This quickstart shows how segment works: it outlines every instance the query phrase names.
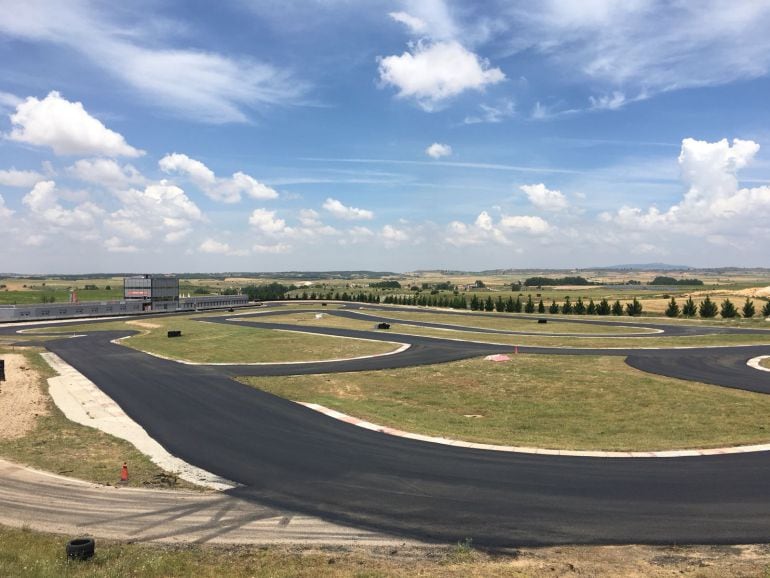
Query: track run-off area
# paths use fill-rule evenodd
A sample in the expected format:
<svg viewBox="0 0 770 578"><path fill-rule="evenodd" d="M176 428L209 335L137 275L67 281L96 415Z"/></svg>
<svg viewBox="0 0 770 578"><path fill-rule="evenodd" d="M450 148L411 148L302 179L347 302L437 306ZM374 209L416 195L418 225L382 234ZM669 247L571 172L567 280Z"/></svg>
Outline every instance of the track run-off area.
<svg viewBox="0 0 770 578"><path fill-rule="evenodd" d="M233 380L237 376L277 376L378 370L436 364L513 351L513 345L462 340L462 332L527 336L535 332L474 327L474 313L428 312L456 316L457 323L420 321L423 309L353 305L337 309L308 304L304 311L371 323L371 329L281 323L280 317L303 309L275 306L244 313L205 317L205 322L408 344L400 353L337 361L248 365L188 365L150 355L113 342L132 331L98 331L99 321L93 321L94 330L39 342L93 382L170 453L189 463L239 484L225 493L267 508L316 517L332 523L421 540L448 542L471 540L474 545L493 547L568 544L726 544L770 542L770 500L766 500L770 470L770 451L709 456L611 459L498 452L428 443L359 428ZM750 345L662 348L658 339L649 346L624 346L626 340L744 334L770 335L770 330L645 321L628 317L622 322L560 318L557 322L583 324L592 331L569 333L570 337L618 339L616 348L516 346L520 353L551 355L608 355L624 357L628 365L650 373L770 395L770 373L747 366L748 360L770 354L770 345ZM444 338L373 329L379 321L447 331ZM16 325L0 328L6 337L30 326ZM537 316L513 315L509 318L536 320ZM536 336L556 335L538 330Z"/></svg>

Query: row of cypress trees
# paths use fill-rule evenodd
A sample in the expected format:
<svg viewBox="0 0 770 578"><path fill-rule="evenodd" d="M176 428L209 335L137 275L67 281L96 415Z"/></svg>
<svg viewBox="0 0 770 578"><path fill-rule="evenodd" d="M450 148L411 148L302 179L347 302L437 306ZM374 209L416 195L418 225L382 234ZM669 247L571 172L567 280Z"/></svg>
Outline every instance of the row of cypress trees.
<svg viewBox="0 0 770 578"><path fill-rule="evenodd" d="M708 296L696 306L691 296L688 298L684 305L680 308L674 297L672 297L665 312L666 316L671 317L677 317L681 315L685 317L694 317L698 315L702 318L715 318L718 312L722 318L734 318L742 316L745 318L752 318L756 313L756 309L753 301L747 297L740 314L734 304L727 298L723 301L719 307ZM766 317L770 316L770 300L762 307L761 314Z"/></svg>

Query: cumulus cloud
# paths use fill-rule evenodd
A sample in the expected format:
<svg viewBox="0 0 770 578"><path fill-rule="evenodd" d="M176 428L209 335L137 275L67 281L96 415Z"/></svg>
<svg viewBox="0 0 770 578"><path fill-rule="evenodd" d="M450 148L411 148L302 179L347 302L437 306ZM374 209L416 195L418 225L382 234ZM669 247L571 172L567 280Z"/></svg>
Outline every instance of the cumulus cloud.
<svg viewBox="0 0 770 578"><path fill-rule="evenodd" d="M218 254L232 256L244 256L248 254L248 251L234 249L227 243L220 242L208 237L199 246L199 250L204 253L211 254Z"/></svg>
<svg viewBox="0 0 770 578"><path fill-rule="evenodd" d="M129 164L121 166L113 159L98 158L84 159L79 160L68 169L69 174L82 181L100 184L109 187L119 187L143 184L146 180L143 176L136 168Z"/></svg>
<svg viewBox="0 0 770 578"><path fill-rule="evenodd" d="M276 217L276 211L272 211L260 208L253 211L249 219L249 224L257 230L257 231L268 234L273 234L280 233L286 229L286 224L285 220Z"/></svg>
<svg viewBox="0 0 770 578"><path fill-rule="evenodd" d="M770 216L770 187L740 188L737 173L751 162L759 150L759 145L753 141L734 139L731 143L724 139L714 143L687 138L683 140L678 162L686 191L680 202L662 210L654 206L646 208L624 206L614 213L606 212L600 215L600 221L636 231L653 231L659 234L679 233L704 237L711 242L721 245L729 244L737 239L745 239L751 242L770 237L770 228L765 224Z"/></svg>
<svg viewBox="0 0 770 578"><path fill-rule="evenodd" d="M566 209L569 205L565 196L559 190L550 190L542 183L539 184L523 185L520 188L527 196L530 202L537 208L548 211L560 211Z"/></svg>
<svg viewBox="0 0 770 578"><path fill-rule="evenodd" d="M0 170L0 185L12 187L27 188L31 187L39 181L44 180L44 176L38 172L32 171L24 171L11 168L7 170Z"/></svg>
<svg viewBox="0 0 770 578"><path fill-rule="evenodd" d="M159 235L166 243L175 243L189 235L192 231L195 223L204 220L203 213L182 189L165 181L147 186L143 190L135 189L119 190L114 193L123 204L122 208L111 213L105 223L107 229L119 233L118 237L125 238L134 241L149 241Z"/></svg>
<svg viewBox="0 0 770 578"><path fill-rule="evenodd" d="M379 64L379 74L382 85L391 85L398 89L398 98L414 98L425 111L434 111L446 100L468 90L482 91L488 85L498 83L505 79L504 73L498 68L492 68L488 61L469 51L455 40L432 42L419 41L408 51L400 55L393 55L381 58Z"/></svg>
<svg viewBox="0 0 770 578"><path fill-rule="evenodd" d="M15 212L10 209L5 205L5 201L2 195L0 195L0 219L5 219L9 218Z"/></svg>
<svg viewBox="0 0 770 578"><path fill-rule="evenodd" d="M443 157L452 155L452 149L450 145L443 144L435 142L425 149L425 153L432 158L437 159Z"/></svg>
<svg viewBox="0 0 770 578"><path fill-rule="evenodd" d="M347 207L337 200L332 198L327 198L323 205L323 208L337 218L348 220L370 220L374 218L374 213L369 210L352 207Z"/></svg>
<svg viewBox="0 0 770 578"><path fill-rule="evenodd" d="M403 228L400 229L388 224L383 227L380 232L380 236L384 242L386 247L393 247L406 242L410 241L409 233Z"/></svg>
<svg viewBox="0 0 770 578"><path fill-rule="evenodd" d="M165 156L159 161L159 168L166 173L178 173L187 177L210 198L216 201L228 203L235 203L240 201L243 194L255 199L264 200L277 198L278 194L275 190L261 183L249 175L239 171L235 173L229 178L218 178L213 171L200 161L191 158L184 154L173 153Z"/></svg>
<svg viewBox="0 0 770 578"><path fill-rule="evenodd" d="M497 223L487 211L482 211L472 224L454 221L448 224L444 240L455 246L478 245L484 243L491 242L502 245L509 245L512 243L509 234L524 233L534 236L538 236L548 232L550 228L548 222L538 216L513 216L503 215Z"/></svg>
<svg viewBox="0 0 770 578"><path fill-rule="evenodd" d="M127 144L123 136L105 127L102 122L90 115L80 102L71 102L62 97L58 92L52 91L42 101L30 96L16 107L16 112L10 116L12 129L8 136L10 140L34 145L51 147L57 155L99 155L111 157L121 156L138 157L145 153Z"/></svg>
<svg viewBox="0 0 770 578"><path fill-rule="evenodd" d="M61 203L61 196L58 192L55 181L39 181L26 196L22 197L22 203L28 208L30 216L35 223L37 228L36 233L43 236L53 233L63 232L71 236L76 236L84 241L97 238L96 225L104 213L103 209L90 202L84 202L72 208L66 208Z"/></svg>

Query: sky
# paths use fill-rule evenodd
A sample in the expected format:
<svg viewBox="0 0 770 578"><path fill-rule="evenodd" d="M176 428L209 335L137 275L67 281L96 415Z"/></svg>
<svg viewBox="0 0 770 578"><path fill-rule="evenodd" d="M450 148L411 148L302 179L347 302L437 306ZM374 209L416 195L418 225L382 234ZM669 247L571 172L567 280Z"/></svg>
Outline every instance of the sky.
<svg viewBox="0 0 770 578"><path fill-rule="evenodd" d="M404 1L304 0L137 1L122 3L76 0L0 0L0 272L32 273L376 270L402 272L421 269L586 268L625 263L661 262L701 267L770 267L770 2L719 0Z"/></svg>

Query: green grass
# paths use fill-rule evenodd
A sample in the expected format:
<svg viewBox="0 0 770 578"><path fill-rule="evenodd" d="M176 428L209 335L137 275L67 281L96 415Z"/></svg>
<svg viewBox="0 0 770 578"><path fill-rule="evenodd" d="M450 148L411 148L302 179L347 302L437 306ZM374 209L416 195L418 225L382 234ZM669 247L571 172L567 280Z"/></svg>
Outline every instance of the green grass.
<svg viewBox="0 0 770 578"><path fill-rule="evenodd" d="M102 484L116 484L120 478L120 470L124 461L129 465L129 485L139 487L153 486L195 488L190 484L167 476L166 472L154 464L131 444L100 431L69 421L56 406L48 395L45 379L55 374L36 352L26 351L28 366L40 375L38 386L45 392L48 414L37 417L34 429L21 438L0 440L0 456L7 459L39 469ZM9 353L8 349L0 349L0 353ZM20 353L20 349L15 349L14 353Z"/></svg>
<svg viewBox="0 0 770 578"><path fill-rule="evenodd" d="M510 363L496 363L475 359L433 366L366 372L270 378L240 378L244 383L289 399L321 404L372 422L414 432L484 443L592 450L635 450L674 449L770 442L770 425L766 419L770 409L770 396L656 376L626 366L621 357L516 355ZM466 415L483 415L477 419Z"/></svg>
<svg viewBox="0 0 770 578"><path fill-rule="evenodd" d="M240 363L306 361L347 358L391 352L400 346L391 343L323 336L203 322L195 320L206 317L168 316L158 318L111 322L96 324L79 324L71 326L47 329L36 329L28 335L53 331L61 333L76 333L86 331L128 330L142 332L120 342L125 346L175 359L204 363ZM182 330L182 338L167 338L168 330Z"/></svg>

